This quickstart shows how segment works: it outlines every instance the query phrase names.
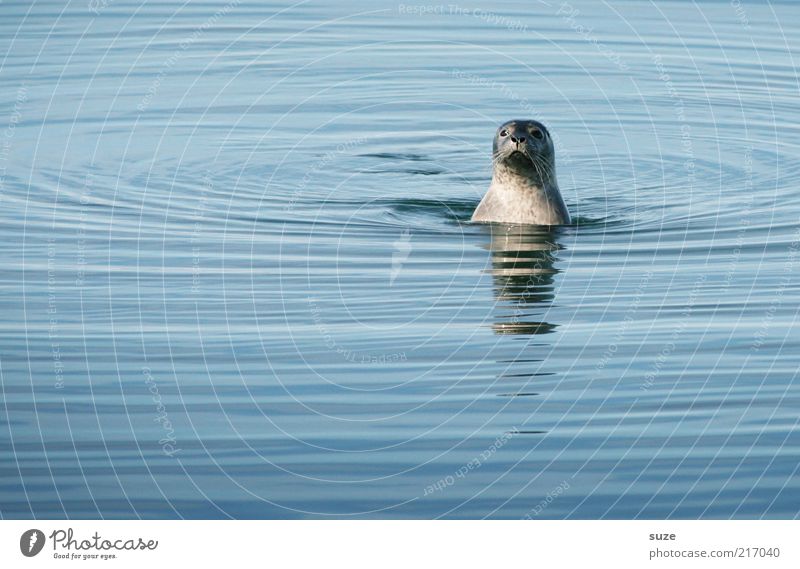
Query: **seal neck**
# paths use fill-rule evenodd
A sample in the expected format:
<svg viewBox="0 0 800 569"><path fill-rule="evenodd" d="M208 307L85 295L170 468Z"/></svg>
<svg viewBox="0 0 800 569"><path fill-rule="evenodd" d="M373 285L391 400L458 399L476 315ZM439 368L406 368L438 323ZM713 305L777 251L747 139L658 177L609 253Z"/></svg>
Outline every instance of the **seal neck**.
<svg viewBox="0 0 800 569"><path fill-rule="evenodd" d="M558 188L555 173L555 167L551 164L547 163L537 169L532 165L520 167L519 165L512 166L502 163L497 163L493 170L492 185L504 187L511 189L517 188L521 190L539 189L544 190L552 188Z"/></svg>

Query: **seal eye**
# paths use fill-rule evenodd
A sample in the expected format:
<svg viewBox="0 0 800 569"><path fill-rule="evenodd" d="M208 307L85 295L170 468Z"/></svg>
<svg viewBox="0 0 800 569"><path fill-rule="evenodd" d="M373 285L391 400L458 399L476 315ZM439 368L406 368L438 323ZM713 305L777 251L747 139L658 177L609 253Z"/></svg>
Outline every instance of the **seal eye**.
<svg viewBox="0 0 800 569"><path fill-rule="evenodd" d="M507 130L503 129L505 130L501 130L499 134L500 134L501 137L506 137L508 134Z"/></svg>
<svg viewBox="0 0 800 569"><path fill-rule="evenodd" d="M536 138L541 140L544 136L542 131L539 129L531 129L531 134Z"/></svg>

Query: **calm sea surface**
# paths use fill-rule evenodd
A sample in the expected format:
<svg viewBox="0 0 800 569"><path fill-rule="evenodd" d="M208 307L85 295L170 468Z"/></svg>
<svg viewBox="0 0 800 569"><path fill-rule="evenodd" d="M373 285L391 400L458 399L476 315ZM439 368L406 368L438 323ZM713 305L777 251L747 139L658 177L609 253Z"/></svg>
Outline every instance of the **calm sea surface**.
<svg viewBox="0 0 800 569"><path fill-rule="evenodd" d="M0 512L3 518L273 518L325 517L504 518L792 518L800 516L800 324L800 123L800 7L792 2L537 2L423 5L371 3L83 0L78 2L2 2L0 10ZM510 118L539 118L555 135L560 188L577 223L555 230L470 225L468 218L489 184L491 139L498 124Z"/></svg>

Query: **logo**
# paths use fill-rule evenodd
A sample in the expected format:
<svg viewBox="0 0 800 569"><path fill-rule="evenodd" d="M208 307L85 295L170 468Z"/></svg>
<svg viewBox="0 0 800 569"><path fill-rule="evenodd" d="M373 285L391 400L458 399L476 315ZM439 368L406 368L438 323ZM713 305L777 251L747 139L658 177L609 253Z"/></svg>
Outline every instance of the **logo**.
<svg viewBox="0 0 800 569"><path fill-rule="evenodd" d="M405 228L397 240L393 244L392 263L389 281L390 286L393 286L394 282L400 273L405 262L408 258L412 249L410 232L409 228Z"/></svg>
<svg viewBox="0 0 800 569"><path fill-rule="evenodd" d="M35 529L30 529L23 533L20 539L20 549L23 555L27 557L32 557L41 552L45 544L45 535L41 530Z"/></svg>

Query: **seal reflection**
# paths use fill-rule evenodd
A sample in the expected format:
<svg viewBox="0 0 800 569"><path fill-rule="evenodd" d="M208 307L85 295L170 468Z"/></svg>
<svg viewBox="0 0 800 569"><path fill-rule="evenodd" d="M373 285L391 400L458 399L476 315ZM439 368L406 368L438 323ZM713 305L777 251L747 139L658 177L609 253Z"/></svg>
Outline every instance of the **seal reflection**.
<svg viewBox="0 0 800 569"><path fill-rule="evenodd" d="M496 334L527 335L552 333L558 325L541 320L554 298L554 276L561 271L554 267L557 251L563 248L558 243L558 228L543 226L507 226L494 224L487 228L490 233L490 239L487 247L491 254L491 273L493 277L495 304L495 314L492 328Z"/></svg>

